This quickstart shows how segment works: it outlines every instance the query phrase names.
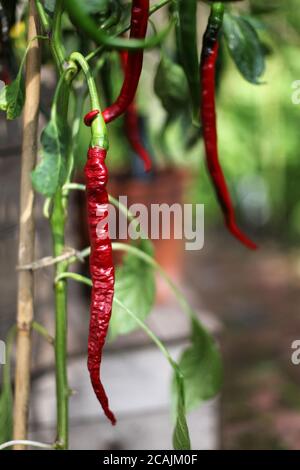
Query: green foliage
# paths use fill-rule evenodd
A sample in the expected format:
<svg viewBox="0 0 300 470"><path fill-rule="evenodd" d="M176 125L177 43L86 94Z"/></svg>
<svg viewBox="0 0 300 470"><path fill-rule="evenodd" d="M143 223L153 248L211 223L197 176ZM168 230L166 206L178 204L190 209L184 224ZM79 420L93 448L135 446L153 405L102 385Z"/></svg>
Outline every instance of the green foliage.
<svg viewBox="0 0 300 470"><path fill-rule="evenodd" d="M142 260L131 254L127 254L124 258L122 265L116 269L115 287L115 291L118 298L126 307L137 315L140 320L144 321L152 311L155 299L155 276L153 268ZM136 321L124 315L124 309L114 302L109 332L110 339L115 339L118 335L126 334L138 328ZM141 240L139 244L139 249L152 256L153 252L152 242L146 240Z"/></svg>
<svg viewBox="0 0 300 470"><path fill-rule="evenodd" d="M223 26L226 40L229 51L238 69L245 79L254 84L258 84L260 78L264 72L265 68L264 51L258 35L251 22L246 17L236 16L226 13L224 16L224 21Z"/></svg>
<svg viewBox="0 0 300 470"><path fill-rule="evenodd" d="M57 103L64 81L64 76L62 76L57 87L51 111L51 116L50 120L44 129L41 135L41 158L39 163L32 173L32 182L36 191L48 197L52 197L60 186L63 184L66 174L66 163L70 140L70 131L67 123L63 121L58 108Z"/></svg>
<svg viewBox="0 0 300 470"><path fill-rule="evenodd" d="M192 328L191 345L183 353L179 361L179 367L184 377L184 381L186 396L186 405L187 411L191 411L204 401L215 397L221 388L222 382L222 363L220 354L215 342L211 335L203 328L199 322L194 319L191 326Z"/></svg>
<svg viewBox="0 0 300 470"><path fill-rule="evenodd" d="M41 154L41 160L40 162L32 173L32 182L36 191L48 197L53 196L63 180L66 172L65 158L68 146L68 136L65 131L64 123L62 123L56 112L44 129L41 136L41 143L42 147Z"/></svg>
<svg viewBox="0 0 300 470"><path fill-rule="evenodd" d="M169 115L173 117L182 111L182 109L186 109L188 105L188 87L185 74L181 66L172 61L164 54L163 54L159 63L154 81L154 90L156 94L161 101L162 105Z"/></svg>
<svg viewBox="0 0 300 470"><path fill-rule="evenodd" d="M180 370L175 369L175 377L174 384L176 392L176 421L174 430L173 435L173 448L176 450L190 450L191 446L188 427L186 419L185 393L184 391L185 389L182 374Z"/></svg>
<svg viewBox="0 0 300 470"><path fill-rule="evenodd" d="M9 84L3 87L0 93L0 110L5 111L6 113L7 119L11 120L15 119L21 115L23 109L25 97L25 93L24 80L21 67L15 79Z"/></svg>

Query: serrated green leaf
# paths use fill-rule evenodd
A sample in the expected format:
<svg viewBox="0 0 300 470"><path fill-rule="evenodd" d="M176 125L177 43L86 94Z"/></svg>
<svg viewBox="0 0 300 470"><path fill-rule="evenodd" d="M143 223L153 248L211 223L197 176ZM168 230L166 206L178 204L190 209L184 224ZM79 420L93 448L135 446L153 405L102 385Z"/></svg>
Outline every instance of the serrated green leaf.
<svg viewBox="0 0 300 470"><path fill-rule="evenodd" d="M6 111L7 119L11 120L15 119L21 115L24 104L25 98L25 86L21 68L15 80L10 83L10 84L3 87L0 93L0 110Z"/></svg>
<svg viewBox="0 0 300 470"><path fill-rule="evenodd" d="M183 353L179 361L179 366L184 378L186 402L186 407L187 411L191 411L204 401L213 398L219 393L222 383L223 374L221 357L219 351L213 338L201 325L195 318L192 322L192 330L191 345Z"/></svg>
<svg viewBox="0 0 300 470"><path fill-rule="evenodd" d="M124 257L124 261L122 266L116 268L115 291L118 298L128 309L136 313L139 319L143 321L148 317L153 307L155 299L155 276L154 269L142 260L133 255L129 254ZM138 328L137 322L124 314L124 309L114 302L110 324L109 335L109 339L115 339L118 335L126 334ZM141 240L139 248L152 256L153 252L152 242L145 240Z"/></svg>
<svg viewBox="0 0 300 470"><path fill-rule="evenodd" d="M186 408L185 404L184 383L179 371L175 370L175 376L176 398L177 401L176 406L176 422L173 434L173 446L175 450L190 450L191 446L188 427L186 419Z"/></svg>
<svg viewBox="0 0 300 470"><path fill-rule="evenodd" d="M162 56L161 60L158 66L154 82L154 90L159 99L160 99L163 106L168 113L173 115L179 113L182 109L186 109L188 107L189 99L188 86L186 77L182 67L175 63L165 56Z"/></svg>
<svg viewBox="0 0 300 470"><path fill-rule="evenodd" d="M259 79L265 71L265 62L264 49L261 43L258 35L255 29L245 17L234 16L227 13L224 16L224 21L223 25L226 41L230 54L234 61L238 69L245 79L251 83L256 84L260 84Z"/></svg>

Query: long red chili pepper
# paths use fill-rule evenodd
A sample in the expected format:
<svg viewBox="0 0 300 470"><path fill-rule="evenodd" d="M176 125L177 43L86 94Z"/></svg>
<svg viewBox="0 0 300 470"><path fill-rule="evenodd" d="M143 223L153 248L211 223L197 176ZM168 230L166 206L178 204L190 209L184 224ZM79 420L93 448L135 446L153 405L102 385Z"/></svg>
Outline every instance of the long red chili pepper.
<svg viewBox="0 0 300 470"><path fill-rule="evenodd" d="M108 231L108 224L102 226L108 211L108 196L106 188L108 177L107 166L106 168L105 161L107 150L98 146L89 147L87 161L84 169L86 182L87 208L91 249L90 260L90 269L93 286L92 291L90 322L88 345L88 368L93 388L96 395L103 408L105 414L113 425L116 423L115 417L109 407L108 399L100 379L100 367L102 356L102 352L106 337L112 309L112 305L114 293L114 271L111 242ZM95 110L87 114L84 121L89 126L99 113L99 111Z"/></svg>
<svg viewBox="0 0 300 470"><path fill-rule="evenodd" d="M128 107L132 102L135 96L142 69L143 61L143 50L139 50L134 52L129 52L128 57L123 85L120 93L116 101L110 106L103 111L103 116L106 123L111 122L125 112ZM131 14L131 23L130 38L141 39L145 38L147 30L149 11L149 0L133 0Z"/></svg>
<svg viewBox="0 0 300 470"><path fill-rule="evenodd" d="M201 113L204 139L206 154L206 160L208 171L215 189L217 197L223 213L226 225L230 232L240 241L250 249L256 249L257 247L237 226L235 217L235 213L220 163L218 154L216 114L215 105L215 68L218 55L218 36L222 23L224 11L224 5L220 3L214 3L212 7L207 29L204 36L201 63Z"/></svg>
<svg viewBox="0 0 300 470"><path fill-rule="evenodd" d="M137 110L134 102L132 102L127 109L125 115L125 125L126 135L130 144L132 148L144 163L144 168L146 172L150 171L152 167L152 162L149 154L147 150L144 146L140 135L139 122Z"/></svg>
<svg viewBox="0 0 300 470"><path fill-rule="evenodd" d="M138 115L134 98L133 101L130 103L125 112L125 127L126 135L130 144L132 148L144 163L144 167L146 172L150 171L152 166L151 158L148 152L145 148L141 139L139 126L139 122ZM128 53L125 51L121 51L120 56L122 67L125 75L126 71L128 57Z"/></svg>

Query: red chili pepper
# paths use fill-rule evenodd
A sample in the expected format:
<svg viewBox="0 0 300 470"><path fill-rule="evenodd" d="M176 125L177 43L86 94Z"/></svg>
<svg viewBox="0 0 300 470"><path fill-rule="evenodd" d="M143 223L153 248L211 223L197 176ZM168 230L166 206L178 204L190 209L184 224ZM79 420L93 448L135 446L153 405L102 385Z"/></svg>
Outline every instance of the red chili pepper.
<svg viewBox="0 0 300 470"><path fill-rule="evenodd" d="M257 245L250 240L237 226L235 218L235 213L220 163L218 154L216 114L215 105L215 68L218 55L218 34L222 23L223 13L220 18L220 11L214 12L214 8L218 8L216 3L212 7L212 11L206 32L204 36L201 63L201 85L202 89L201 98L201 112L207 167L218 198L224 217L226 225L230 232L240 241L250 249L256 249Z"/></svg>
<svg viewBox="0 0 300 470"><path fill-rule="evenodd" d="M141 159L144 163L144 168L146 172L150 171L152 167L152 162L150 156L148 152L143 145L143 143L141 140L140 133L138 116L135 104L133 101L127 109L125 116L125 128L127 137L130 144L132 148Z"/></svg>
<svg viewBox="0 0 300 470"><path fill-rule="evenodd" d="M103 116L106 123L111 122L125 112L128 107L132 102L135 96L142 69L143 61L143 50L139 50L134 52L129 52L123 85L119 96L114 104L113 104L103 111ZM145 38L147 30L149 11L149 0L133 0L131 14L131 25L130 38L141 39Z"/></svg>
<svg viewBox="0 0 300 470"><path fill-rule="evenodd" d="M107 334L108 327L111 315L114 292L114 271L111 242L108 231L108 225L101 226L108 212L108 196L106 188L108 177L107 168L105 164L106 150L99 147L89 147L87 162L85 168L88 219L91 249L90 260L90 269L93 286L92 291L90 321L88 345L88 368L93 388L96 395L103 408L105 414L113 425L116 423L115 417L109 407L108 399L100 379L100 368L102 356L102 352Z"/></svg>
<svg viewBox="0 0 300 470"><path fill-rule="evenodd" d="M125 127L126 135L130 144L132 148L144 163L144 168L146 172L150 171L152 167L152 163L151 158L148 152L145 148L141 139L140 134L138 114L134 100L129 105L126 110L125 115ZM121 63L125 74L126 74L126 69L128 54L124 51L120 52Z"/></svg>

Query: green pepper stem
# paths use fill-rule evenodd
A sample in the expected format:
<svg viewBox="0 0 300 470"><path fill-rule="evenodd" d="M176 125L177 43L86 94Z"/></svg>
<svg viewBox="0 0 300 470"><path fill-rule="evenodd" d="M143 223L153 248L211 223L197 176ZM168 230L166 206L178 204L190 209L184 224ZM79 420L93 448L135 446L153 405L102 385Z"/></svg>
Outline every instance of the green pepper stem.
<svg viewBox="0 0 300 470"><path fill-rule="evenodd" d="M93 121L91 127L92 138L91 143L92 146L98 146L107 150L108 146L108 138L107 129L103 118L99 101L98 94L94 78L92 74L89 66L86 60L83 55L78 52L71 53L70 60L79 64L86 78L87 83L90 97L91 105L93 110L99 110L99 113Z"/></svg>

